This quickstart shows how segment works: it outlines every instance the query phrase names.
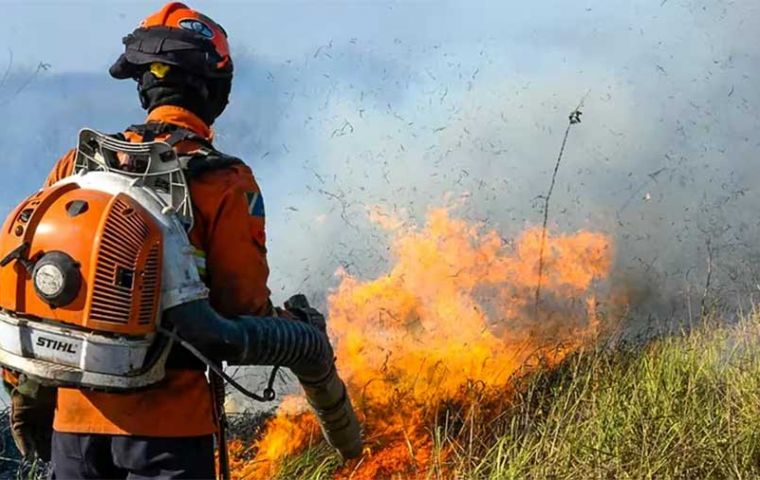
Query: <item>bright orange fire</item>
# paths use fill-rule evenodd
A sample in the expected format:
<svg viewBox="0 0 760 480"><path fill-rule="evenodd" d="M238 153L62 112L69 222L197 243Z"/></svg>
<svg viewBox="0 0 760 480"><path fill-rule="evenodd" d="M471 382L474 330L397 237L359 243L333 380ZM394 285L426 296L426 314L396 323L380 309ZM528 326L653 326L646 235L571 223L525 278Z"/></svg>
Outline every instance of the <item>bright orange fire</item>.
<svg viewBox="0 0 760 480"><path fill-rule="evenodd" d="M328 322L342 378L348 383L357 412L364 424L367 447L365 458L340 470L337 476L358 479L388 478L397 473L408 479L424 473L434 451L431 430L436 405L464 398L475 381L480 388L501 389L507 394L510 377L539 354L545 362L556 362L594 337L598 324L596 286L609 275L613 255L611 241L606 235L584 231L566 235L548 235L546 239L540 304L536 305L541 228L530 228L509 243L496 231L452 217L446 208L430 210L423 228L408 227L396 220L373 211L369 216L390 232L394 264L386 274L366 282L339 270L340 285L330 294ZM272 478L282 460L321 438L312 414L294 407L296 400L290 398L266 426L262 437L255 446L256 456L252 460L233 464L235 478Z"/></svg>

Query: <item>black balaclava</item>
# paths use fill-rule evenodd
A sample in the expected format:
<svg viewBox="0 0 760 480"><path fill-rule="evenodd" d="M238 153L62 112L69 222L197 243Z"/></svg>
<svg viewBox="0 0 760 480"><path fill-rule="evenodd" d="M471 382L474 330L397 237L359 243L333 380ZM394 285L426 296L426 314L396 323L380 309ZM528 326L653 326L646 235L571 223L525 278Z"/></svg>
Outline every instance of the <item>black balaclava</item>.
<svg viewBox="0 0 760 480"><path fill-rule="evenodd" d="M231 78L204 78L172 66L164 77L159 79L148 68L136 76L138 91L142 107L150 112L157 107L165 105L171 105L184 108L195 114L210 126L224 110L227 104L231 88Z"/></svg>

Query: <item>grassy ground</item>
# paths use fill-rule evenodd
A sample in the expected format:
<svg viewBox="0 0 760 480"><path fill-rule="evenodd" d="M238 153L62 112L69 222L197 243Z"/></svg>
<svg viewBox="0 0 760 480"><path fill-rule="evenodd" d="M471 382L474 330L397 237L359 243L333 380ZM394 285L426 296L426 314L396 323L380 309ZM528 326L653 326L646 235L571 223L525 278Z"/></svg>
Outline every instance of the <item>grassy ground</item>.
<svg viewBox="0 0 760 480"><path fill-rule="evenodd" d="M688 333L661 338L646 345L577 353L556 369L527 375L518 382L518 393L507 403L491 400L479 405L460 406L457 415L430 424L429 433L436 446L432 462L415 473L406 472L398 478L461 478L466 479L555 478L559 479L656 478L760 478L760 315L756 314L728 327L708 323ZM328 479L335 466L334 456L320 448L285 463L280 478Z"/></svg>

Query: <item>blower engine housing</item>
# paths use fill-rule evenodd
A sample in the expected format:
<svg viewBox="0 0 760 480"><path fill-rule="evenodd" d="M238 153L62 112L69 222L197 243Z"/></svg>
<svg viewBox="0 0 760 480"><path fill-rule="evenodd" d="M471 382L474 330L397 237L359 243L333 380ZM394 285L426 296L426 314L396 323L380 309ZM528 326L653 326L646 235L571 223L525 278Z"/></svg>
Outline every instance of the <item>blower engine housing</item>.
<svg viewBox="0 0 760 480"><path fill-rule="evenodd" d="M0 232L0 339L0 363L50 385L84 387L108 390L136 389L157 382L164 376L164 364L172 342L155 332L163 310L187 302L207 298L207 289L200 279L185 228L192 218L182 218L179 212L188 204L187 188L177 156L168 145L160 142L133 144L119 141L90 130L82 130L75 174L30 196L9 215ZM147 167L143 173L131 174L113 169L116 156L120 153L145 158Z"/></svg>

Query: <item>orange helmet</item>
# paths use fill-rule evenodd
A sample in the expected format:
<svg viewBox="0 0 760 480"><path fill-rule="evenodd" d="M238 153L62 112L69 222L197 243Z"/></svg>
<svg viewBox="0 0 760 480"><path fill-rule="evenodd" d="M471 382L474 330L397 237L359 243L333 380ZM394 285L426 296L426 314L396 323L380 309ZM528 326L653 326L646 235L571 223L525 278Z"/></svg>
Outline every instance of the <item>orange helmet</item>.
<svg viewBox="0 0 760 480"><path fill-rule="evenodd" d="M232 76L233 68L226 32L221 26L206 16L179 2L170 2L159 11L145 18L134 31L123 39L126 50L110 69L111 76L121 79L137 76L147 66L153 63L161 63L178 67L192 73L209 78L227 78Z"/></svg>

